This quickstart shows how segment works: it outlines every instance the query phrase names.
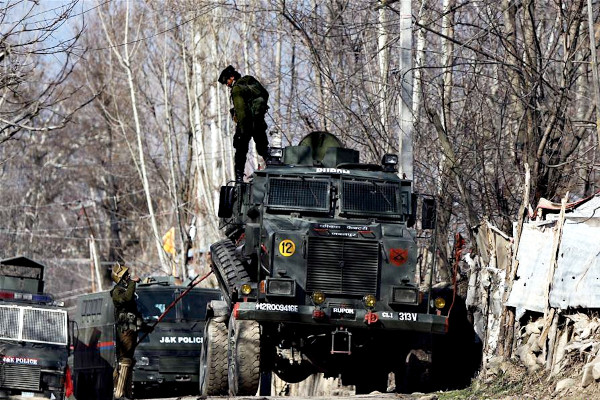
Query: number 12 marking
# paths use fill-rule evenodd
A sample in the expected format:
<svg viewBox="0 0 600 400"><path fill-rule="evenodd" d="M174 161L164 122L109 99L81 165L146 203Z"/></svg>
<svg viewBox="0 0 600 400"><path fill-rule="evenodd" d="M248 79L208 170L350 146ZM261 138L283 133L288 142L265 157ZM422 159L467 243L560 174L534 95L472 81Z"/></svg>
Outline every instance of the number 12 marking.
<svg viewBox="0 0 600 400"><path fill-rule="evenodd" d="M287 240L282 240L279 245L279 251L282 256L287 257L292 256L295 252L295 244L292 240L286 239Z"/></svg>

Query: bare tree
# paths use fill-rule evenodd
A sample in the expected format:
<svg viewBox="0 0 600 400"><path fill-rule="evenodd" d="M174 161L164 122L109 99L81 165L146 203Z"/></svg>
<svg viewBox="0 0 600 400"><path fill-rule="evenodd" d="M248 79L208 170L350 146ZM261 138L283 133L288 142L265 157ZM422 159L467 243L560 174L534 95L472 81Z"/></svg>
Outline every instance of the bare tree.
<svg viewBox="0 0 600 400"><path fill-rule="evenodd" d="M73 94L65 91L65 82L73 70L72 56L80 31L71 34L65 38L64 34L57 35L58 30L67 31L62 27L73 15L77 0L67 2L51 10L45 9L37 2L19 0L0 3L0 23L2 27L0 38L0 145L23 131L36 132L55 130L64 126L81 105L65 106L65 100Z"/></svg>

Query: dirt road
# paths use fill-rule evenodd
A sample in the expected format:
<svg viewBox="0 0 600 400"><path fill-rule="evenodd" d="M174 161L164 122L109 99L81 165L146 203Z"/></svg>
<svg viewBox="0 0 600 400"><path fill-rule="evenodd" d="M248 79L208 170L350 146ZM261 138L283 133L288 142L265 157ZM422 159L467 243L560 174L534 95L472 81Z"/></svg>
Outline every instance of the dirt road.
<svg viewBox="0 0 600 400"><path fill-rule="evenodd" d="M433 400L438 397L434 395L412 395L389 393L375 393L367 395L335 396L303 397L290 397L268 396L251 396L229 397L226 399L233 400L311 400L344 400L377 399L414 400ZM196 400L200 399L213 400L223 400L225 397L212 397L204 398L196 396L187 396L183 397L178 397L155 399L152 400Z"/></svg>

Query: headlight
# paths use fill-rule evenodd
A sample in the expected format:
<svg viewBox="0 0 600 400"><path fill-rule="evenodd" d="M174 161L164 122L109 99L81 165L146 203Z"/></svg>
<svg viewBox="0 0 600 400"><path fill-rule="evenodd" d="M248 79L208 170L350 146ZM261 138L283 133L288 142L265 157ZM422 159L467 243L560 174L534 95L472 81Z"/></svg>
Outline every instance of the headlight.
<svg viewBox="0 0 600 400"><path fill-rule="evenodd" d="M444 298L440 297L436 297L438 298L435 298L434 303L435 308L442 310L446 305L446 302Z"/></svg>
<svg viewBox="0 0 600 400"><path fill-rule="evenodd" d="M394 154L385 154L382 159L382 164L385 165L394 165L398 164L398 156Z"/></svg>
<svg viewBox="0 0 600 400"><path fill-rule="evenodd" d="M412 304L417 304L417 290L412 288L393 287L393 303Z"/></svg>
<svg viewBox="0 0 600 400"><path fill-rule="evenodd" d="M385 154L382 159L382 166L383 164L385 170L387 171L391 171L395 170L399 160L398 161L398 156L394 154Z"/></svg>
<svg viewBox="0 0 600 400"><path fill-rule="evenodd" d="M363 301L364 305L368 308L372 308L375 307L376 303L376 299L374 295L368 294L363 297Z"/></svg>
<svg viewBox="0 0 600 400"><path fill-rule="evenodd" d="M267 165L277 164L281 164L281 160L283 157L283 149L279 147L271 147L269 150L269 155L266 161Z"/></svg>
<svg viewBox="0 0 600 400"><path fill-rule="evenodd" d="M64 376L57 374L53 374L47 373L42 375L42 381L46 384L48 388L52 387L53 388L59 388L63 386L64 384Z"/></svg>
<svg viewBox="0 0 600 400"><path fill-rule="evenodd" d="M140 356L138 360L137 358L137 362L136 362L138 366L146 366L150 365L150 361L148 357L146 357L142 356L141 358Z"/></svg>
<svg viewBox="0 0 600 400"><path fill-rule="evenodd" d="M280 158L283 157L283 149L279 147L273 147L269 148L269 156L274 157Z"/></svg>
<svg viewBox="0 0 600 400"><path fill-rule="evenodd" d="M294 296L295 288L295 281L291 279L267 279L267 295Z"/></svg>
<svg viewBox="0 0 600 400"><path fill-rule="evenodd" d="M251 285L249 284L242 284L241 287L241 293L244 295L248 295L251 293L252 289Z"/></svg>
<svg viewBox="0 0 600 400"><path fill-rule="evenodd" d="M315 305L319 305L323 303L325 301L326 297L324 293L319 291L315 291L311 296L311 298L313 302Z"/></svg>

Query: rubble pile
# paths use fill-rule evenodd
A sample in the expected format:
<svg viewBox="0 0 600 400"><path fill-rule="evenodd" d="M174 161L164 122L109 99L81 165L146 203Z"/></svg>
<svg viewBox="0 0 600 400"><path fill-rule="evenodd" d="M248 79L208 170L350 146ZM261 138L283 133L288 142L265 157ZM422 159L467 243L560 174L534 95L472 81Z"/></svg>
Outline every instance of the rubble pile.
<svg viewBox="0 0 600 400"><path fill-rule="evenodd" d="M548 383L555 382L554 394L556 394L589 387L595 383L600 383L600 319L595 315L589 315L582 313L560 315L554 340L547 340L554 345L545 347L543 334L544 326L544 318L540 318L527 324L520 329L514 354L519 361L527 370L531 374L541 371L545 371ZM498 368L498 363L490 363Z"/></svg>

